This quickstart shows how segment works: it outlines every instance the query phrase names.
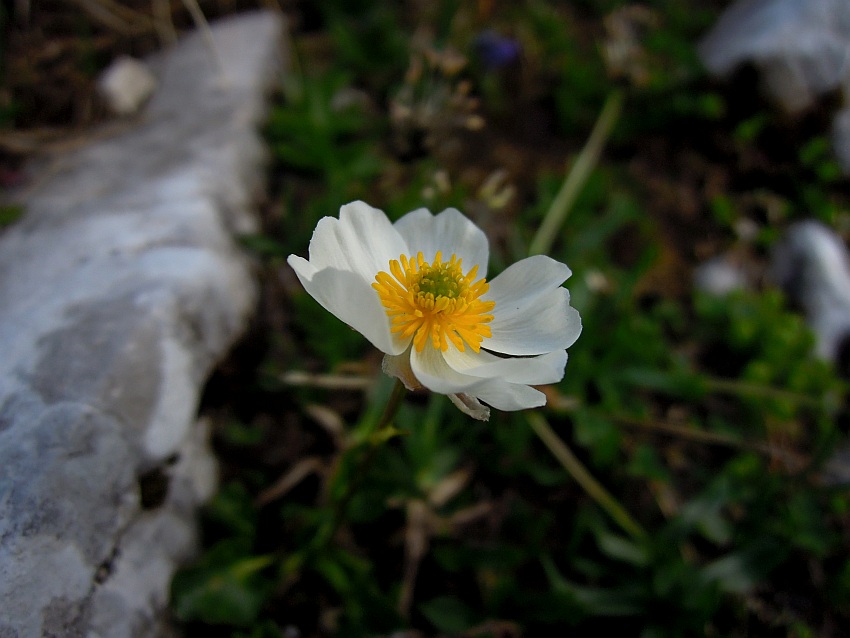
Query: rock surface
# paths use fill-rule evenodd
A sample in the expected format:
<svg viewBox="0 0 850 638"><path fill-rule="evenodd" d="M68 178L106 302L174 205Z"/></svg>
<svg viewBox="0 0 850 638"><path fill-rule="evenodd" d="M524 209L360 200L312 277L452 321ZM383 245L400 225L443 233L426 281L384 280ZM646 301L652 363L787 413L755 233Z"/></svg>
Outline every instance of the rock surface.
<svg viewBox="0 0 850 638"><path fill-rule="evenodd" d="M807 322L815 334L817 355L836 363L839 374L846 378L850 378L850 252L840 236L826 226L816 221L803 221L791 226L780 243L773 248L772 276L785 290L790 298L804 310ZM843 440L822 467L819 478L824 484L836 487L850 485L850 441Z"/></svg>
<svg viewBox="0 0 850 638"><path fill-rule="evenodd" d="M819 95L838 88L847 81L850 68L850 4L845 0L739 0L725 11L717 23L699 44L699 55L711 73L725 75L742 63L752 63L761 70L769 92L790 112L806 108Z"/></svg>
<svg viewBox="0 0 850 638"><path fill-rule="evenodd" d="M693 277L695 288L713 296L723 296L738 290L745 290L751 288L749 277L742 266L735 263L734 259L726 255L722 255L713 258L701 264L695 269Z"/></svg>
<svg viewBox="0 0 850 638"><path fill-rule="evenodd" d="M164 635L169 632L163 612L174 567L195 550L194 509L215 490L215 464L196 414L201 387L214 365L245 330L255 304L256 288L249 261L237 248L234 235L255 229L254 205L262 187L263 146L255 130L264 113L265 93L282 67L282 20L274 13L258 12L225 20L214 26L214 41L225 67L223 77L203 39L195 33L151 62L160 86L141 116L42 167L22 201L28 212L0 236L0 634L5 638L52 636L122 637Z"/></svg>
<svg viewBox="0 0 850 638"><path fill-rule="evenodd" d="M772 277L786 292L790 298L804 310L807 322L815 334L817 355L835 362L841 367L849 363L843 360L850 352L850 257L847 248L836 233L821 223L814 221L797 222L789 228L782 241L775 246L772 257Z"/></svg>
<svg viewBox="0 0 850 638"><path fill-rule="evenodd" d="M122 56L112 62L108 68L98 77L97 88L112 112L118 115L131 115L137 113L145 102L150 98L156 88L156 78L145 64L128 56Z"/></svg>

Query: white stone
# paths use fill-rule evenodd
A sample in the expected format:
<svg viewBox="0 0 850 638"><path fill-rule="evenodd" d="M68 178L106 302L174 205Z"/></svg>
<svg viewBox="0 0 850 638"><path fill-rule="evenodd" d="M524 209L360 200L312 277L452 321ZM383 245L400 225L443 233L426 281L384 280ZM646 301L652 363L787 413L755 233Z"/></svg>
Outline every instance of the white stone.
<svg viewBox="0 0 850 638"><path fill-rule="evenodd" d="M225 64L229 83L223 84L203 39L195 33L150 62L161 83L140 118L114 136L94 135L91 145L60 155L34 173L31 190L21 195L26 215L0 237L0 637L28 638L46 635L132 638L162 635L168 628L163 612L173 571L196 550L195 510L216 488L216 465L206 440L208 427L197 423L198 400L204 380L245 330L258 295L251 259L240 250L235 235L257 229L256 203L261 192L265 150L257 132L265 111L265 96L282 67L282 20L272 12L257 12L221 21L212 28L215 44ZM142 510L139 477L154 471L168 478L166 500Z"/></svg>
<svg viewBox="0 0 850 638"><path fill-rule="evenodd" d="M842 240L830 229L819 222L807 221L792 225L781 242L774 249L772 259L772 278L784 288L788 295L804 309L807 321L816 336L816 351L819 356L836 362L844 349L850 344L850 298L850 256Z"/></svg>
<svg viewBox="0 0 850 638"><path fill-rule="evenodd" d="M716 24L700 43L698 50L701 58L710 73L725 76L742 64L753 64L759 71L768 94L790 114L809 108L819 96L832 91L843 91L845 103L850 95L850 3L846 0L739 0L724 12ZM835 117L832 129L833 148L845 174L850 174L850 110L844 108Z"/></svg>
<svg viewBox="0 0 850 638"><path fill-rule="evenodd" d="M833 148L837 159L845 175L850 175L850 108L845 108L838 111L833 120L832 135Z"/></svg>
<svg viewBox="0 0 850 638"><path fill-rule="evenodd" d="M131 115L136 113L152 95L157 85L157 80L146 64L128 56L121 56L112 62L102 73L98 80L97 85L99 91L112 112L119 115Z"/></svg>
<svg viewBox="0 0 850 638"><path fill-rule="evenodd" d="M715 296L724 296L734 291L746 289L750 287L748 279L742 268L734 264L725 256L718 256L699 265L694 271L694 284L697 289Z"/></svg>
<svg viewBox="0 0 850 638"><path fill-rule="evenodd" d="M699 44L700 57L710 72L725 76L741 64L751 63L760 69L769 93L789 112L798 111L809 106L817 96L840 87L847 80L850 67L850 4L845 0L739 0L726 10L715 25Z"/></svg>

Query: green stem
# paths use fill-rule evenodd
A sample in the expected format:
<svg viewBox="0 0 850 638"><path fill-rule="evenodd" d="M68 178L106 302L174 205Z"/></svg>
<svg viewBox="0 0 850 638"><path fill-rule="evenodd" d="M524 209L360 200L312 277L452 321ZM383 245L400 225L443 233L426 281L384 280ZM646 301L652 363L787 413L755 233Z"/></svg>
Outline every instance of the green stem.
<svg viewBox="0 0 850 638"><path fill-rule="evenodd" d="M553 455L596 503L625 531L637 540L646 538L646 532L629 514L625 509L590 473L563 441L552 429L546 419L537 412L530 412L527 417L530 425L537 435Z"/></svg>
<svg viewBox="0 0 850 638"><path fill-rule="evenodd" d="M825 407L824 397L815 397L796 392L744 380L719 378L707 376L703 376L702 380L705 384L707 389L712 392L740 396L747 396L790 401L799 404L819 408Z"/></svg>
<svg viewBox="0 0 850 638"><path fill-rule="evenodd" d="M603 147L620 114L623 101L623 92L615 89L609 95L587 141L575 160L562 186L552 203L529 248L529 255L544 254L548 253L561 227L592 171L598 162Z"/></svg>
<svg viewBox="0 0 850 638"><path fill-rule="evenodd" d="M218 67L220 75L220 80L223 84L227 84L228 80L225 66L218 47L217 47L211 30L209 24L200 7L197 0L183 0L183 3L189 12L198 29L202 35L203 39Z"/></svg>
<svg viewBox="0 0 850 638"><path fill-rule="evenodd" d="M400 380L396 380L395 384L384 410L369 438L369 448L361 458L342 496L336 503L331 524L325 533L318 534L317 539L320 544L328 542L336 532L341 524L352 499L362 484L370 466L374 461L381 444L390 437L382 436L391 424L399 408L406 393L406 388Z"/></svg>
<svg viewBox="0 0 850 638"><path fill-rule="evenodd" d="M806 458L788 450L784 450L763 442L738 439L730 436L700 429L693 426L683 426L622 415L610 414L604 414L600 412L600 416L610 419L628 427L636 427L700 443L725 446L754 452L775 458L782 458L802 466Z"/></svg>
<svg viewBox="0 0 850 638"><path fill-rule="evenodd" d="M783 458L795 462L798 466L803 464L805 457L763 442L743 439L724 434L701 429L691 424L683 425L622 414L613 413L600 410L590 410L599 418L612 421L627 427L643 429L698 443L723 446L760 453L775 458ZM775 396L774 392L789 394L789 398L799 400L810 398L802 395L786 392L763 386L754 386L771 396ZM553 407L554 412L562 414L568 414L579 408L581 404L577 404L567 407Z"/></svg>
<svg viewBox="0 0 850 638"><path fill-rule="evenodd" d="M603 148L620 114L623 101L623 91L615 90L609 94L587 141L575 160L532 241L529 248L529 255L542 254L549 252L559 231L592 171L597 164ZM529 412L528 421L533 430L557 460L579 484L611 517L620 527L635 538L646 538L646 533L624 508L590 473L539 413Z"/></svg>

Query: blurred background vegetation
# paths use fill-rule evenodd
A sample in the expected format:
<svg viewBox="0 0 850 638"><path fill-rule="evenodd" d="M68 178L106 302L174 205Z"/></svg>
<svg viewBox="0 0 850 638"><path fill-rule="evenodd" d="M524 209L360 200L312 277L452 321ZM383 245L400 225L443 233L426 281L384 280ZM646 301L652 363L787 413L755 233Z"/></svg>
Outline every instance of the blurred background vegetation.
<svg viewBox="0 0 850 638"><path fill-rule="evenodd" d="M637 5L610 0L434 1L280 0L291 27L293 61L263 130L272 153L263 234L242 239L257 258L265 293L253 330L208 385L201 413L212 421L222 468L222 489L203 513L204 553L173 579L172 609L186 636L261 638L329 636L539 636L562 635L786 637L850 636L850 503L841 452L847 436L846 383L830 364L812 357L813 339L803 320L764 276L770 250L790 222L813 218L847 232L850 191L830 153L826 103L790 119L761 100L752 71L744 70L724 84L709 80L696 58L695 44L727 3L695 0L655 0ZM527 254L543 221L556 213L567 218L544 238L549 254L573 268L567 286L585 325L561 383L544 388L550 403L534 415L494 412L489 423L472 422L440 395L408 394L387 440L376 440L374 429L393 384L380 374L380 354L306 295L283 261L290 252L304 255L317 220L360 198L396 217L417 207L457 207L484 229L491 241L490 277ZM87 126L101 118L85 89L107 53L147 51L156 39L153 30L127 38L77 13L78 30L65 43L73 90L61 99L37 94L50 60L28 67L40 80L28 87L17 56L27 28L5 39L1 148L8 175L27 154L27 134L58 124ZM720 254L734 256L751 285L715 297L694 288L693 269ZM560 438L604 495L590 493L537 436L542 419ZM606 130L597 155L582 153L602 113ZM254 5L210 2L201 6L212 17ZM588 160L584 177L565 187L582 157ZM177 26L191 22L175 8Z"/></svg>

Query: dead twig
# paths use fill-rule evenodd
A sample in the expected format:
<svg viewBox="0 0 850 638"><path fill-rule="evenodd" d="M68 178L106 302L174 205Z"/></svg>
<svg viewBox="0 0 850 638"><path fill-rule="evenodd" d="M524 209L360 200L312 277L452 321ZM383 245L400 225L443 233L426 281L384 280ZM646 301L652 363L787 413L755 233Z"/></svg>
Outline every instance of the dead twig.
<svg viewBox="0 0 850 638"><path fill-rule="evenodd" d="M256 507L262 507L275 500L285 495L299 483L312 474L324 474L325 467L321 460L315 457L311 457L298 462L276 481L270 486L258 494L255 500Z"/></svg>
<svg viewBox="0 0 850 638"><path fill-rule="evenodd" d="M343 375L332 375L314 374L302 371L289 371L280 376L280 380L287 385L319 388L337 390L368 390L374 382L374 377L353 376Z"/></svg>
<svg viewBox="0 0 850 638"><path fill-rule="evenodd" d="M92 18L106 27L124 36L137 35L149 32L154 30L154 21L148 16L112 0L71 0L72 3L78 6Z"/></svg>

